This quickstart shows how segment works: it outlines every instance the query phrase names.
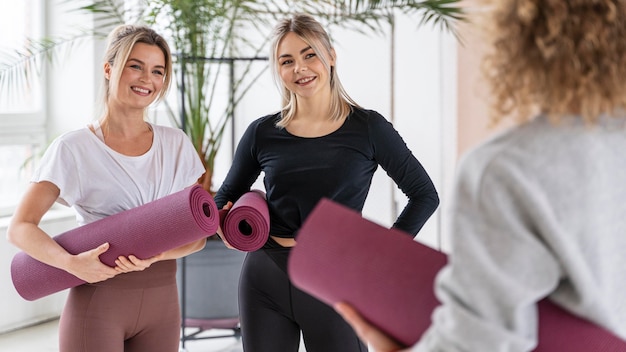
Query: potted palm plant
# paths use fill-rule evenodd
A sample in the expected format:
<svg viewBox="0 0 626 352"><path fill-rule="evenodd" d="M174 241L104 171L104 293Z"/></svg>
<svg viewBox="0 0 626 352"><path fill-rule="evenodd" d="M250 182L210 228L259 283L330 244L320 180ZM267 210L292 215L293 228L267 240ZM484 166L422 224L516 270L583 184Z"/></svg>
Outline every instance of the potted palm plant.
<svg viewBox="0 0 626 352"><path fill-rule="evenodd" d="M213 191L213 174L216 157L222 145L224 134L233 118L237 105L253 85L256 78L267 69L267 65L258 65L256 61L264 59L261 54L266 52L268 37L250 34L267 33L276 20L294 12L307 12L326 22L330 28L334 26L362 31L383 32L383 24L393 20L393 11L419 14L422 23L432 22L454 32L453 22L462 18L462 9L456 5L461 0L407 0L393 1L371 0L276 0L272 1L262 0L143 0L130 7L123 1L113 0L85 1L75 10L96 15L94 30L78 32L74 38L31 40L27 49L0 62L0 85L11 87L12 80L17 85L27 81L22 77L15 77L15 66L23 66L24 70L16 70L28 77L38 70L31 64L43 57L50 57L52 52L59 47L75 40L87 37L104 38L113 26L123 23L146 23L167 37L175 54L175 67L179 96L176 103L165 104L170 120L188 134L207 170L200 181L208 192ZM5 92L16 91L8 88ZM233 65L238 65L235 73Z"/></svg>

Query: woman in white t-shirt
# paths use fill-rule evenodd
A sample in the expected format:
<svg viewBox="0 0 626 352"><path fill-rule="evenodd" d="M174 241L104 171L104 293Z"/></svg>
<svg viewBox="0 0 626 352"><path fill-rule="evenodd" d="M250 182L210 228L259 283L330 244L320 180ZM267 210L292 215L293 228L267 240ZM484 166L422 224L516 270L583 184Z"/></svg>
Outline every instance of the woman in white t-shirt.
<svg viewBox="0 0 626 352"><path fill-rule="evenodd" d="M177 129L149 124L145 119L146 109L154 102L164 97L170 85L172 74L172 63L170 50L165 40L151 29L142 26L122 25L111 32L104 62L103 113L93 124L82 129L65 133L54 141L48 149L12 219L8 232L9 241L37 260L75 275L87 283L71 289L60 322L60 352L90 351L95 352L137 351L166 352L178 351L181 319L176 282L176 259L202 249L205 243L203 239L141 261L133 255L119 257L114 268L101 263L98 256L109 249L108 242L75 256L67 252L39 227L40 220L55 202L75 208L80 226L113 214L136 207L174 193L194 184L204 171L201 161L186 135Z"/></svg>

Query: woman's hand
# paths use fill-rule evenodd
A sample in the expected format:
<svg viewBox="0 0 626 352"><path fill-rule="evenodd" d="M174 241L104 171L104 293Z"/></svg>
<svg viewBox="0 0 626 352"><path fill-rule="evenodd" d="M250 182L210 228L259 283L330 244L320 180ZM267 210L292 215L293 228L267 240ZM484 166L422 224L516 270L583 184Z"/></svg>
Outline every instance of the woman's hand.
<svg viewBox="0 0 626 352"><path fill-rule="evenodd" d="M400 352L405 351L402 346L390 337L375 327L370 324L350 305L346 303L340 302L334 306L335 310L352 326L359 337L377 352Z"/></svg>
<svg viewBox="0 0 626 352"><path fill-rule="evenodd" d="M111 278L120 273L117 270L104 264L100 261L99 256L109 249L109 243L104 243L98 247L88 251L83 252L71 257L71 263L68 268L67 271L85 282L92 283L103 281Z"/></svg>
<svg viewBox="0 0 626 352"><path fill-rule="evenodd" d="M140 259L133 255L129 255L128 257L123 256L119 256L115 261L116 266L115 269L118 273L126 273L136 271L142 271L146 269L159 260L163 259L164 254L162 253L155 256L148 258L144 260Z"/></svg>
<svg viewBox="0 0 626 352"><path fill-rule="evenodd" d="M222 228L219 226L217 232L217 234L224 243L227 248L231 249L235 249L232 245L228 243L228 242L225 238ZM232 208L233 204L231 201L228 201L223 207L220 211L220 212L224 211L226 212ZM222 220L221 222L220 220L220 225L221 225ZM222 217L220 213L220 218Z"/></svg>

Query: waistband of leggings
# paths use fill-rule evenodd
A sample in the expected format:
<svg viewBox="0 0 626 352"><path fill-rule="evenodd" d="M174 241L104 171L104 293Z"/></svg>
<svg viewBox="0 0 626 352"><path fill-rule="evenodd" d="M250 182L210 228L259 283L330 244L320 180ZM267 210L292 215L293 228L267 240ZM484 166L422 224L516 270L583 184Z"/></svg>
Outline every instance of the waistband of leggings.
<svg viewBox="0 0 626 352"><path fill-rule="evenodd" d="M154 263L148 268L142 271L133 272L120 274L110 279L101 282L90 284L91 285L102 287L129 288L144 288L166 286L172 284L176 284L176 277L177 265L176 260L167 260Z"/></svg>

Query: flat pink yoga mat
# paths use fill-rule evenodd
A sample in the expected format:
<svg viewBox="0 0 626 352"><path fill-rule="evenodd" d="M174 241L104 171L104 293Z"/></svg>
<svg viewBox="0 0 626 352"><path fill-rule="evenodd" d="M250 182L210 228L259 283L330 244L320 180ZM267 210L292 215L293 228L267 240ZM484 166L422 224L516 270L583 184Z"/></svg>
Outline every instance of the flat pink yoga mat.
<svg viewBox="0 0 626 352"><path fill-rule="evenodd" d="M447 261L445 254L414 241L409 235L394 229L388 229L365 219L358 213L346 207L327 199L322 199L305 221L297 236L297 244L292 250L288 264L289 277L296 286L330 305L342 301L348 302L357 308L366 319L394 338L408 346L413 345L430 325L432 312L439 303L434 294L434 278ZM597 326L567 312L546 299L539 303L539 343L535 351L546 352L560 351L577 352L610 352L626 351L626 342Z"/></svg>
<svg viewBox="0 0 626 352"><path fill-rule="evenodd" d="M115 267L115 259L121 255L126 256L132 254L141 259L145 259L160 253L215 234L219 224L219 213L212 196L198 184L138 207L118 213L68 231L52 238L73 255L95 248L108 241L110 245L109 250L99 256L102 263ZM63 270L48 265L37 261L22 251L14 256L11 266L12 281L18 293L26 300L34 300L85 283L84 281Z"/></svg>
<svg viewBox="0 0 626 352"><path fill-rule="evenodd" d="M231 209L227 210L220 210L220 220L222 231L227 242L235 248L245 252L254 251L260 249L266 242L269 236L269 212L264 192L259 190L252 190L241 196L233 205Z"/></svg>

